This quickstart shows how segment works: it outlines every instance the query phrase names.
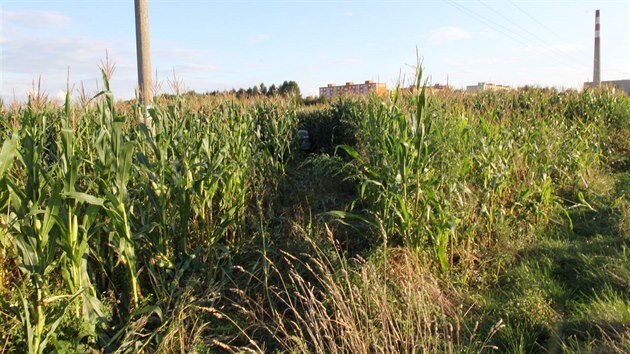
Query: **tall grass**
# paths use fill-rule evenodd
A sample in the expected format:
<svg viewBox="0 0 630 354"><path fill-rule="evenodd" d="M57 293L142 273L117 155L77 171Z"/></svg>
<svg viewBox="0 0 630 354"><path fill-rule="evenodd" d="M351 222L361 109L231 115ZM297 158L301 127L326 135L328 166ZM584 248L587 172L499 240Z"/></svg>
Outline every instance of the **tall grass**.
<svg viewBox="0 0 630 354"><path fill-rule="evenodd" d="M302 235L310 245L309 253L293 255L284 251L278 261L268 260L277 286L271 287L273 306L269 306L240 289L233 289L233 305L238 308L249 324L248 332L264 331L278 345L267 349L295 353L324 353L337 352L368 353L376 352L389 353L441 352L446 353L481 352L498 349L492 344L492 338L504 325L500 319L491 329L481 332L477 324L468 328L467 314L468 310L454 292L443 292L443 285L419 261L414 253L405 248L391 248L389 256L372 261L345 258L337 244L326 241L320 246L309 233L326 233L332 238L331 230L325 224L322 231L313 226L294 224L295 232Z"/></svg>

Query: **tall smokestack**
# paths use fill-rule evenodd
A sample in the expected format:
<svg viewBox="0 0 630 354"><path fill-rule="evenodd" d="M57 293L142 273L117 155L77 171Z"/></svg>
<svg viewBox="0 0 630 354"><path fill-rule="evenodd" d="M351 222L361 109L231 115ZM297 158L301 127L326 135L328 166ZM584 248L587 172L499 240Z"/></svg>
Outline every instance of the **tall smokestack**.
<svg viewBox="0 0 630 354"><path fill-rule="evenodd" d="M594 51L594 57L593 80L593 86L599 86L601 82L600 69L600 10L596 10L595 21L595 28Z"/></svg>

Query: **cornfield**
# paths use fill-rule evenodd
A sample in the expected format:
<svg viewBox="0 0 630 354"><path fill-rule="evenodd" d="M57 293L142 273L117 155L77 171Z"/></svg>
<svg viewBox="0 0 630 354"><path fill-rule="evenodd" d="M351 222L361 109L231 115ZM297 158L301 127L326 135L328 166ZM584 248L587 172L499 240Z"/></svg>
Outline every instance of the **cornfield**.
<svg viewBox="0 0 630 354"><path fill-rule="evenodd" d="M475 301L457 296L456 284L482 288L490 285L491 277L474 274L502 273L506 265L493 260L504 245L532 242L532 235L553 227L572 230L576 213L594 210L589 192L599 173L613 162L627 172L628 154L611 137L626 135L630 126L630 103L627 97L607 90L559 92L539 89L494 93L430 92L418 77L415 92L396 91L384 97L346 98L308 110L292 99L268 98L240 100L233 97L199 98L176 95L151 108L152 128L139 123L143 108L133 103L116 103L104 73L104 90L89 100L74 101L69 91L61 108L37 96L22 106L2 107L0 166L0 274L2 351L39 353L52 351L161 352L269 350L319 352L482 351L505 348L498 334L507 324L485 311L487 327L471 324L463 305ZM349 198L312 200L333 194L313 187L349 184ZM301 151L297 129L309 128L315 149L309 153ZM402 274L428 291L409 295L409 284L387 284ZM628 328L621 329L613 344L628 345ZM615 210L627 210L627 196L621 196ZM304 184L294 190L285 186L291 181ZM423 306L404 301L408 299L438 306ZM396 271L396 267L424 270L413 272ZM349 308L340 308L344 299L352 302ZM382 296L371 296L370 289L382 291ZM451 294L436 300L437 291ZM301 199L298 193L308 193L310 200ZM337 235L348 236L344 244Z"/></svg>

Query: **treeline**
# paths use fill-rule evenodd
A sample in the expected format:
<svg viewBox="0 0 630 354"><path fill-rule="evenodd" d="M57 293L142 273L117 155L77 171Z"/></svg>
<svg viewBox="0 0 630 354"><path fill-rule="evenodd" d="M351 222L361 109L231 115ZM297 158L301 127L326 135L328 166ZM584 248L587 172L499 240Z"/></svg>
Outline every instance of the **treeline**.
<svg viewBox="0 0 630 354"><path fill-rule="evenodd" d="M240 98L242 97L265 96L269 97L276 96L301 98L301 92L298 84L294 81L285 81L281 85L277 86L274 84L268 87L264 83L260 83L260 85L247 88L232 89L227 91L221 91L217 90L209 92L206 94L214 96L226 94L233 94Z"/></svg>
<svg viewBox="0 0 630 354"><path fill-rule="evenodd" d="M299 102L306 104L314 104L322 102L324 100L318 97L308 96L303 98L301 92L299 85L294 81L285 81L283 83L277 86L274 84L268 86L263 83L247 88L243 88L220 91L218 90L207 92L206 95L214 96L218 96L227 94L234 95L239 98L254 97L290 97L295 99Z"/></svg>
<svg viewBox="0 0 630 354"><path fill-rule="evenodd" d="M208 91L204 93L199 93L193 90L185 92L183 95L189 96L222 96L226 95L235 96L239 99L244 98L269 97L275 97L292 98L298 103L309 105L321 103L325 102L325 98L316 96L310 96L302 97L301 91L299 85L294 81L285 81L282 84L278 86L274 84L268 86L263 83L248 88L244 88L225 90L218 90ZM165 93L159 96L170 98L174 97L176 95Z"/></svg>

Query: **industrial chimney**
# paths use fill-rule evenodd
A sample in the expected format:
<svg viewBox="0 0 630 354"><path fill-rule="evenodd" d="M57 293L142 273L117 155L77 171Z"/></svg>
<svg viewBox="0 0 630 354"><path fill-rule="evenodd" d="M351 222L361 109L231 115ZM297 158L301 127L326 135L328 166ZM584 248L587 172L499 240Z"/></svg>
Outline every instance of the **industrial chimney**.
<svg viewBox="0 0 630 354"><path fill-rule="evenodd" d="M596 10L595 21L595 28L594 51L594 58L593 79L593 86L599 86L601 82L600 69L600 10Z"/></svg>

